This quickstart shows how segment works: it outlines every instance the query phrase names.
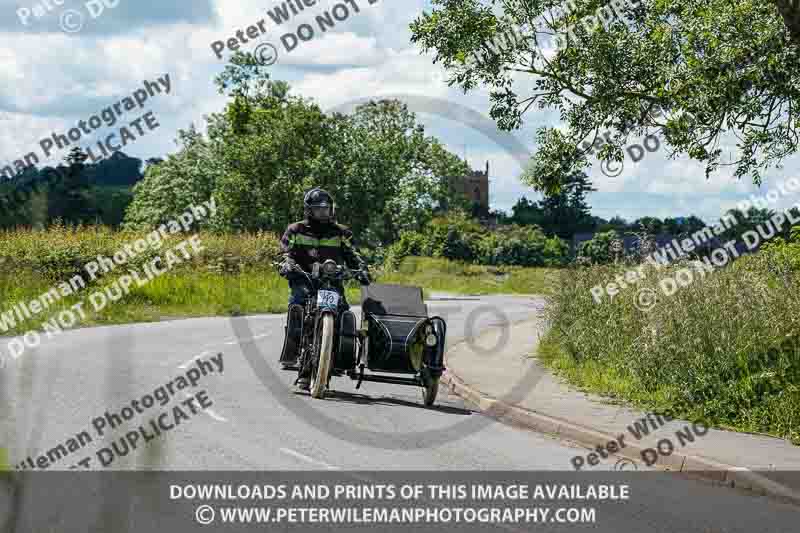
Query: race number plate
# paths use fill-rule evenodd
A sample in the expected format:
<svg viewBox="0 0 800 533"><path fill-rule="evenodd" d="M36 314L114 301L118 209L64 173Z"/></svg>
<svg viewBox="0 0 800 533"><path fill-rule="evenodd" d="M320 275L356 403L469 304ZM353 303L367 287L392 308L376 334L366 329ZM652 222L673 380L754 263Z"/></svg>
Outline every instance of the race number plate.
<svg viewBox="0 0 800 533"><path fill-rule="evenodd" d="M320 308L336 310L337 309L340 296L337 292L333 291L319 290L317 294L317 304Z"/></svg>

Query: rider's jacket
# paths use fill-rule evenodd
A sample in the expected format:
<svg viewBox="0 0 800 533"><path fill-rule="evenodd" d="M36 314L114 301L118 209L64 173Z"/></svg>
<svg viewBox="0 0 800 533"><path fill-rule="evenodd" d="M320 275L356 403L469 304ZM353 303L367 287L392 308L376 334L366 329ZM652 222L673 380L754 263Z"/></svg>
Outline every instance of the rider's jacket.
<svg viewBox="0 0 800 533"><path fill-rule="evenodd" d="M310 271L314 262L323 262L329 258L340 264L344 263L351 268L365 268L365 262L358 253L353 243L353 234L348 228L342 225L333 223L327 224L312 224L307 219L292 224L288 226L281 240L281 245L284 255L292 259L304 270Z"/></svg>

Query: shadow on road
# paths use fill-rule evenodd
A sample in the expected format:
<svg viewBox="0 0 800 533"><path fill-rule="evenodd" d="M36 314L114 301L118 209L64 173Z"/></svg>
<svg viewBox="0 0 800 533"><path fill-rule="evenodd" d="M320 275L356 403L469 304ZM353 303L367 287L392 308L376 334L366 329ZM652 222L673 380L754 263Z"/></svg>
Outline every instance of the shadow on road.
<svg viewBox="0 0 800 533"><path fill-rule="evenodd" d="M420 402L409 401L396 398L386 397L373 397L362 394L353 393L349 393L341 391L327 391L324 401L335 402L353 403L363 405L391 405L416 408L441 412L449 414L466 415L472 415L474 412L470 410L451 406L436 404L430 407L426 407ZM311 397L308 392L295 391L296 395Z"/></svg>
<svg viewBox="0 0 800 533"><path fill-rule="evenodd" d="M431 297L426 299L426 301L436 302L447 301L481 301L481 297Z"/></svg>

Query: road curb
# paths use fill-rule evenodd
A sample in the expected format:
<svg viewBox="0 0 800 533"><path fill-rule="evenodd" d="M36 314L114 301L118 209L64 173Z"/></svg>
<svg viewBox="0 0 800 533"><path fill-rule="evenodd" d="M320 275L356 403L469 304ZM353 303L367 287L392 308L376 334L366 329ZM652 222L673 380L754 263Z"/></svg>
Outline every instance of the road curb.
<svg viewBox="0 0 800 533"><path fill-rule="evenodd" d="M469 385L449 368L442 375L441 382L446 385L450 393L459 397L485 414L508 424L567 440L591 448L604 445L610 441L615 440L617 436L569 421L510 404L480 391ZM703 457L674 451L670 456L658 455L658 460L652 466L664 471L672 471L718 484L735 488L746 489L755 493L776 498L795 505L800 505L800 493L747 468L720 463ZM642 452L648 447L626 442L626 446L612 456L634 461L634 466L642 461ZM449 352L466 341L462 341L452 347Z"/></svg>

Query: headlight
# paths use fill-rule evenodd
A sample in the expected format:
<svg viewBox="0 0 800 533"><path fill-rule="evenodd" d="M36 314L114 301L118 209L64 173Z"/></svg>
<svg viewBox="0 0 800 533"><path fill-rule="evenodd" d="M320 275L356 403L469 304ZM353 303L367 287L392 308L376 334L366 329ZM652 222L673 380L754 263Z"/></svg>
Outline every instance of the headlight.
<svg viewBox="0 0 800 533"><path fill-rule="evenodd" d="M333 261L327 261L323 264L322 269L324 274L331 275L335 273L336 273L338 267L337 266Z"/></svg>
<svg viewBox="0 0 800 533"><path fill-rule="evenodd" d="M437 340L436 336L432 334L428 334L425 341L427 346L432 347L436 346L437 342Z"/></svg>

